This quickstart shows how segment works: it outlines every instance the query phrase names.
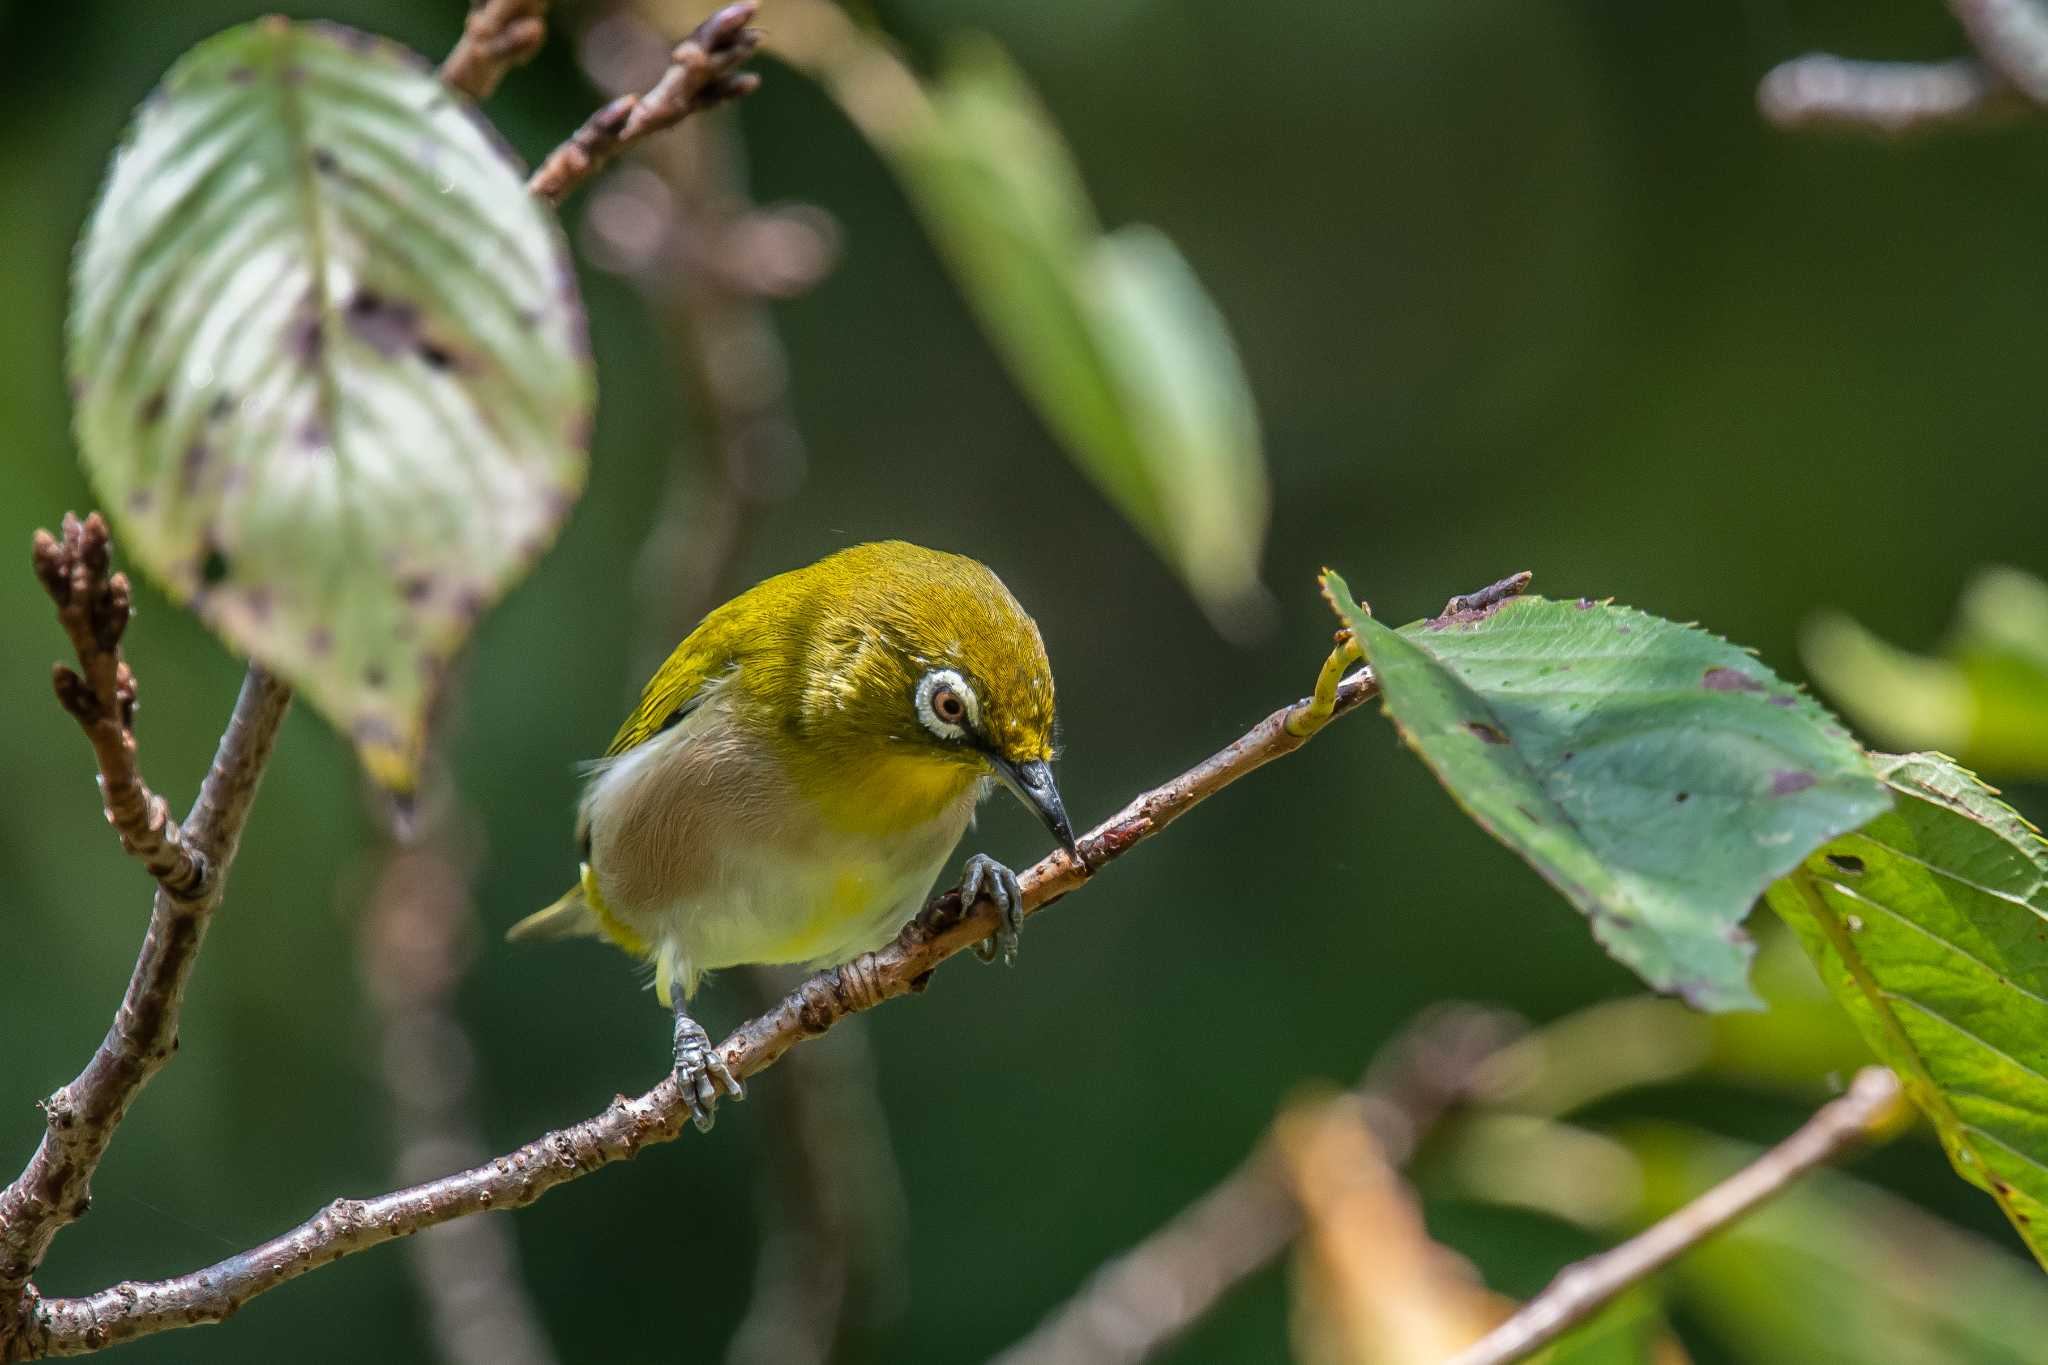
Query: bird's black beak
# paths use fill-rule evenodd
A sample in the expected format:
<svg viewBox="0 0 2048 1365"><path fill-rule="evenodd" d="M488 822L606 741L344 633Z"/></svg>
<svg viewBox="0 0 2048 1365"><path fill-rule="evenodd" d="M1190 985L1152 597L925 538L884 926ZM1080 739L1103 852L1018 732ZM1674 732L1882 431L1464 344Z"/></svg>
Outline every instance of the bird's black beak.
<svg viewBox="0 0 2048 1365"><path fill-rule="evenodd" d="M1037 815L1063 848L1079 862L1080 854L1062 799L1057 789L1048 763L1040 759L1015 765L998 755L991 755L991 760L999 778L1017 797Z"/></svg>

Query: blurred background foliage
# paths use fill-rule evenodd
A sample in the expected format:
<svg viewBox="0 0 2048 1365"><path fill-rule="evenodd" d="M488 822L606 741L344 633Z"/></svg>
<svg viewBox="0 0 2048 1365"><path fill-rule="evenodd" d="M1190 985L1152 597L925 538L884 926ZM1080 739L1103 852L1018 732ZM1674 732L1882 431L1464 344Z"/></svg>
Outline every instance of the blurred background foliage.
<svg viewBox="0 0 2048 1365"><path fill-rule="evenodd" d="M1038 616L1060 675L1068 804L1090 821L1306 689L1329 635L1311 575L1327 561L1394 621L1523 566L1551 596L1605 595L1719 630L1796 675L1800 626L1825 605L1915 648L1937 640L1980 565L2041 573L2047 418L2037 399L2048 129L2034 126L1889 144L1774 134L1753 113L1755 79L1802 49L1940 58L1957 40L1936 4L1765 1L1689 9L1564 0L1254 6L1210 0L888 0L872 12L925 73L973 31L1004 47L1066 137L1102 224L1153 223L1175 242L1229 325L1262 421L1273 525L1260 573L1277 603L1255 644L1231 643L1057 443L1009 377L889 168L810 81L775 63L741 113L756 198L816 202L839 220L842 261L818 290L777 310L808 459L799 488L763 513L741 565L750 580L858 540L901 535L989 560ZM946 970L926 998L873 1016L883 1100L907 1186L908 1293L855 1359L956 1360L986 1356L1237 1163L1304 1081L1345 1079L1430 1001L1475 997L1547 1021L1635 991L1567 907L1460 815L1379 720L1361 716L1214 805L1031 931L1017 971ZM179 1060L138 1107L97 1181L95 1207L42 1277L55 1293L191 1269L389 1178L371 1023L353 963L375 838L347 746L308 714L293 715L190 1003ZM591 487L558 546L480 629L451 756L485 848L479 959L460 1000L487 1135L502 1147L645 1085L666 1065L666 1027L613 954L504 948L496 932L555 892L568 866L575 763L601 749L637 676L633 565L690 414L664 337L630 284L585 270L601 393ZM8 477L0 544L91 502L72 452L60 346L70 248L130 108L190 44L255 12L233 3L30 5L0 6L7 112L0 120L1 426ZM137 945L149 888L101 827L87 753L47 693L61 638L27 570L0 576L9 658L1 669L0 1152L26 1154L41 1123L31 1102L69 1077L101 1034ZM664 1361L723 1338L742 1311L751 1271L757 1107L733 1107L711 1141L658 1150L517 1215L523 1262L566 1359ZM1794 960L1771 1016L1717 1022L1707 1064L1597 1093L1586 1123L1636 1133L1650 1204L1717 1155L1668 1145L1669 1124L1754 1144L1782 1135L1861 1055ZM1898 1296L1911 1259L1837 1263L1859 1228L1933 1215L2003 1258L2017 1246L1993 1207L1912 1137L1814 1191L1838 1212L1771 1250L1777 1292L1843 1313ZM402 1257L382 1251L321 1271L212 1328L123 1348L132 1360L429 1358ZM240 670L198 624L146 588L130 640L151 780L181 800L202 773ZM1615 1227L1464 1184L1420 1167L1429 1228L1520 1297ZM1723 1259L1686 1276L1674 1319L1695 1361L1802 1359L1798 1323L1703 1307L1756 1282ZM569 41L555 41L490 107L507 138L533 160L594 105ZM1179 1348L1187 1361L1272 1360L1287 1330L1285 1276L1269 1271ZM376 30L437 56L453 41L461 5L334 0L280 8ZM992 807L977 840L1014 863L1039 849L1027 821ZM1984 773L2038 817L2045 793L1985 755ZM704 998L713 1028L747 1009L739 990ZM1592 1028L1578 1046L1597 1070L1618 1035Z"/></svg>

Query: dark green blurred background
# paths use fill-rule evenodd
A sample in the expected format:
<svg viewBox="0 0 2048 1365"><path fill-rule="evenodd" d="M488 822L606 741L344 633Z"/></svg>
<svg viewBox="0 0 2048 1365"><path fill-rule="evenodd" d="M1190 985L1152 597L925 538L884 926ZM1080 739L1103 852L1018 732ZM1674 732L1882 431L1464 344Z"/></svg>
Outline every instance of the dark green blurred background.
<svg viewBox="0 0 2048 1365"><path fill-rule="evenodd" d="M1971 566L1997 560L2045 571L2048 126L1889 144L1776 134L1754 115L1754 82L1773 62L1819 45L1863 56L1946 57L1961 43L1935 3L1648 6L1616 0L1305 0L1282 8L1211 0L889 0L878 17L921 58L970 27L1007 43L1072 141L1106 222L1153 221L1179 242L1232 324L1263 414L1276 501L1268 573L1283 616L1261 646L1231 648L1041 430L980 337L885 169L813 87L775 64L743 113L757 197L816 201L842 222L845 258L823 288L779 313L811 461L805 486L759 526L743 569L750 580L858 540L899 535L987 559L1038 617L1060 676L1068 805L1089 823L1305 689L1331 630L1312 573L1329 562L1396 620L1524 566L1551 595L1599 594L1714 627L1795 677L1798 622L1833 603L1897 640L1928 642ZM1346 1079L1418 1007L1449 996L1499 1001L1540 1019L1634 989L1560 900L1469 823L1371 715L1216 800L1031 929L1016 971L948 967L925 998L874 1015L872 1035L909 1198L909 1306L867 1359L970 1360L1016 1338L1088 1273L1224 1174L1305 1078ZM62 638L25 565L29 532L91 502L71 446L60 355L69 249L127 113L181 50L258 9L219 0L0 8L1 541L23 557L0 581L0 771L0 1161L10 1172L41 1129L32 1101L68 1079L103 1032L138 943L149 888L100 821L88 752L48 694ZM180 1056L137 1107L41 1284L55 1294L188 1270L276 1232L332 1197L388 1187L389 1150L352 932L375 842L345 747L306 712L292 716L192 994ZM491 1141L506 1147L659 1077L668 1030L624 960L594 948L510 949L496 935L567 881L575 762L601 750L633 683L631 567L686 417L662 337L628 285L585 272L602 392L592 485L558 547L484 624L470 667L456 770L489 838L485 944L464 996ZM716 1130L582 1182L515 1216L525 1264L567 1360L707 1359L741 1312L754 1255L749 1156L760 1106L738 1106ZM123 1348L125 1361L427 1359L403 1256L387 1248L295 1282L220 1327ZM127 648L140 677L146 769L182 808L229 708L241 665L149 590ZM1507 1293L1531 1293L1585 1238L1533 1219L1442 1204L1432 1217ZM510 80L491 113L525 156L538 156L595 102L564 42ZM1284 1277L1271 1271L1203 1328L1178 1359L1266 1361L1283 1351ZM1861 1169L2011 1246L1991 1204L1952 1178L1931 1143L1903 1143ZM1634 1107L1764 1139L1796 1123L1802 1103L1688 1088L1639 1097ZM460 25L461 4L333 0L283 8L375 29L439 56ZM974 838L1019 866L1040 850L1029 819L1003 802ZM717 985L699 1002L715 1033L742 1015L740 993Z"/></svg>

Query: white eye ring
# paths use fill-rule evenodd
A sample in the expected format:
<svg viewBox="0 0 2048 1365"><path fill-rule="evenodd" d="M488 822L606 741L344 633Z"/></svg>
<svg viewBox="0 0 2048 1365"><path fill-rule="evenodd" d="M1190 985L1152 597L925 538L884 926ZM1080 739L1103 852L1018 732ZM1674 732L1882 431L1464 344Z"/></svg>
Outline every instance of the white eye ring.
<svg viewBox="0 0 2048 1365"><path fill-rule="evenodd" d="M954 740L964 738L970 730L979 726L978 698L963 677L955 670L942 668L926 673L919 683L915 695L915 705L919 720L929 732L942 739ZM939 714L933 702L943 691L958 699L962 719L950 719Z"/></svg>

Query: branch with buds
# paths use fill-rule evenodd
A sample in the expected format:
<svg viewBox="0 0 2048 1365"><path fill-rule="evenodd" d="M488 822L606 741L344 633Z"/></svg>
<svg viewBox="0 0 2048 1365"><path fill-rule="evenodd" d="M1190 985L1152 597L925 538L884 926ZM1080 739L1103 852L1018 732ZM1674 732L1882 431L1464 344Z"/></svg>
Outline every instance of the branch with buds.
<svg viewBox="0 0 2048 1365"><path fill-rule="evenodd" d="M53 677L59 701L81 726L96 752L105 811L126 849L160 884L138 959L106 1037L83 1071L43 1103L47 1131L22 1172L0 1191L0 1362L92 1351L139 1332L117 1330L93 1301L74 1301L84 1316L66 1315L64 1300L44 1300L33 1283L56 1234L89 1208L91 1180L119 1124L141 1091L175 1052L185 991L291 696L290 687L252 663L202 789L182 825L141 777L134 731L137 686L119 648L132 611L128 581L112 570L108 530L98 514L81 521L68 515L58 536L38 532L32 554L37 575L54 602L78 663L58 666ZM757 7L749 0L718 12L672 52L669 68L646 95L612 102L537 171L530 189L557 203L620 150L696 111L752 91L758 79L737 69L758 45L759 35L745 26ZM442 67L443 80L477 100L486 97L510 68L530 58L544 41L547 0L475 0L461 39ZM135 1307L120 1287L107 1293Z"/></svg>
<svg viewBox="0 0 2048 1365"><path fill-rule="evenodd" d="M439 69L440 80L478 102L488 99L510 70L531 60L544 45L546 34L545 17L551 0L472 0L460 39Z"/></svg>
<svg viewBox="0 0 2048 1365"><path fill-rule="evenodd" d="M530 193L557 205L627 147L697 112L743 96L758 88L759 76L740 69L760 45L761 32L748 26L758 11L758 0L741 0L714 13L671 51L668 68L644 95L625 94L605 104L545 159L527 182Z"/></svg>
<svg viewBox="0 0 2048 1365"><path fill-rule="evenodd" d="M67 514L58 537L39 530L33 540L32 558L35 571L54 604L77 658L77 668L56 664L51 678L59 703L79 723L95 753L105 814L127 853L139 860L168 893L190 901L204 891L209 869L204 855L194 848L172 816L166 801L149 788L140 770L134 724L137 700L135 677L121 655L120 644L131 615L130 585L125 575L111 572L108 527L96 512L83 521Z"/></svg>
<svg viewBox="0 0 2048 1365"><path fill-rule="evenodd" d="M42 1103L46 1132L23 1171L0 1192L0 1361L39 1353L30 1341L41 1302L32 1282L56 1234L89 1208L92 1177L122 1119L142 1089L175 1052L184 992L213 912L217 907L259 782L290 699L290 689L257 666L251 665L211 768L182 827L139 775L133 731L136 684L118 649L130 612L128 582L112 570L107 526L96 514L84 520L66 516L60 538L39 531L34 542L34 564L79 657L78 672L60 665L55 674L58 699L85 729L98 757L107 813L129 851L147 864L160 883L138 960L106 1036L83 1072Z"/></svg>

